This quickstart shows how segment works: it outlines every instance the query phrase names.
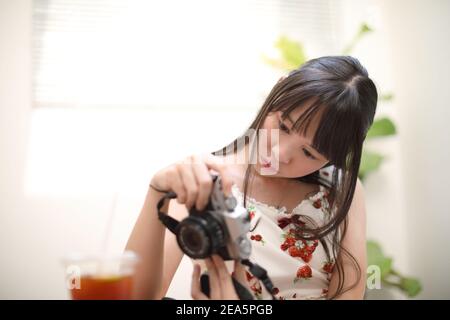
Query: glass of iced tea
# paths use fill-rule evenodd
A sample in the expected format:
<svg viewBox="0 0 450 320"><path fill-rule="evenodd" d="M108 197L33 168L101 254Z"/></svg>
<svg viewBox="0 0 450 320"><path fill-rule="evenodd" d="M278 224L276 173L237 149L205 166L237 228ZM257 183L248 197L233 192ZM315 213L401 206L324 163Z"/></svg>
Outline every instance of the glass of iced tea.
<svg viewBox="0 0 450 320"><path fill-rule="evenodd" d="M127 251L122 254L113 256L90 255L72 254L63 259L63 263L66 269L66 286L70 292L72 300L127 300L132 299L133 285L133 279L136 265L139 260L136 254L131 251Z"/></svg>

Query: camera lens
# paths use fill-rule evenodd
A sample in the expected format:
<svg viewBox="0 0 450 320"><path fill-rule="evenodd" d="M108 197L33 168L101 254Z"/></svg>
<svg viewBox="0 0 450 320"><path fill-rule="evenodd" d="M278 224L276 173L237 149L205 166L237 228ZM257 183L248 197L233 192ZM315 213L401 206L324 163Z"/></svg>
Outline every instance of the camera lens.
<svg viewBox="0 0 450 320"><path fill-rule="evenodd" d="M197 216L190 216L182 221L180 223L176 231L178 244L182 251L190 257L196 259L202 259L210 256L218 249L224 245L224 235L220 226L216 220L208 215L206 214L201 217Z"/></svg>
<svg viewBox="0 0 450 320"><path fill-rule="evenodd" d="M205 247L209 245L209 243L205 243L208 239L201 228L197 225L187 225L185 228L181 229L181 236L183 240L185 247L189 248L193 252L199 252L204 251Z"/></svg>

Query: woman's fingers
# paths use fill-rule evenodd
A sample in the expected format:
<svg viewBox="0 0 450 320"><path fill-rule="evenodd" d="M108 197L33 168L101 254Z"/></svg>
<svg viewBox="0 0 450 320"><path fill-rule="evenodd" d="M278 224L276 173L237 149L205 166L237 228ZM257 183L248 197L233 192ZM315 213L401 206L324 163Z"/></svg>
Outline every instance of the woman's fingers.
<svg viewBox="0 0 450 320"><path fill-rule="evenodd" d="M235 279L239 281L242 285L246 285L247 284L245 270L246 272L244 265L237 260L235 260L234 265L234 272L233 274Z"/></svg>
<svg viewBox="0 0 450 320"><path fill-rule="evenodd" d="M182 184L184 188L185 199L184 203L189 210L194 204L199 211L207 205L212 190L213 184L212 178L209 169L212 169L218 172L221 177L223 190L226 195L230 195L231 191L232 181L229 177L224 162L221 158L210 155L199 156L201 155L194 155L175 165L181 179Z"/></svg>
<svg viewBox="0 0 450 320"><path fill-rule="evenodd" d="M186 206L189 210L197 200L198 192L198 185L194 173L192 169L192 164L190 163L183 163L178 166L181 177L185 188L187 192Z"/></svg>
<svg viewBox="0 0 450 320"><path fill-rule="evenodd" d="M203 160L209 169L212 169L218 172L221 178L222 182L222 187L224 192L227 196L231 195L231 189L233 182L229 175L227 171L227 168L224 162L225 161L220 158L212 155L204 155Z"/></svg>
<svg viewBox="0 0 450 320"><path fill-rule="evenodd" d="M210 295L209 299L216 300L222 299L229 300L239 299L234 287L232 277L231 277L223 259L219 255L214 255L210 258L204 259L207 267L209 276ZM200 285L200 267L196 264L194 267L194 271L192 279L192 286L191 293L194 299L204 299L209 298L201 292ZM240 266L236 269L236 264L234 268L245 277L243 266L240 270Z"/></svg>
<svg viewBox="0 0 450 320"><path fill-rule="evenodd" d="M207 204L212 191L213 183L210 170L215 170L221 177L223 191L228 196L231 194L232 180L227 171L227 167L224 160L219 157L208 154L206 155L193 155L162 170L153 177L152 182L159 186L165 186L164 190L171 190L177 194L177 201L181 204L185 204L189 210L195 205L198 210L202 210Z"/></svg>
<svg viewBox="0 0 450 320"><path fill-rule="evenodd" d="M193 161L192 168L198 183L198 195L195 204L197 210L201 210L205 208L209 200L209 197L212 191L213 182L211 175L208 170L207 166L198 155L193 156Z"/></svg>
<svg viewBox="0 0 450 320"><path fill-rule="evenodd" d="M212 260L218 272L220 284L221 285L222 295L223 299L236 299L238 298L233 284L232 279L226 266L224 261L220 256L216 254L212 256Z"/></svg>
<svg viewBox="0 0 450 320"><path fill-rule="evenodd" d="M208 297L201 291L200 282L200 267L198 264L194 264L194 269L192 277L191 291L191 295L193 299L200 300L208 300Z"/></svg>
<svg viewBox="0 0 450 320"><path fill-rule="evenodd" d="M186 190L184 185L180 174L176 166L173 166L167 170L166 176L171 189L172 191L176 193L177 197L177 202L181 204L185 203L186 199Z"/></svg>
<svg viewBox="0 0 450 320"><path fill-rule="evenodd" d="M218 272L214 263L211 259L212 258L207 258L204 260L208 270L210 289L210 299L217 300L221 299L222 297L222 291L220 282Z"/></svg>

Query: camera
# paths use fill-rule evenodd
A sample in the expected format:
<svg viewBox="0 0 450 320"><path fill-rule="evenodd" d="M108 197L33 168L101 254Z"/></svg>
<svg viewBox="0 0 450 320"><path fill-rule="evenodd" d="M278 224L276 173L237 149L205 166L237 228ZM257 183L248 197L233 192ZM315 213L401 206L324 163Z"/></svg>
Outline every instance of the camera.
<svg viewBox="0 0 450 320"><path fill-rule="evenodd" d="M185 254L194 259L203 259L209 257L214 254L217 254L225 260L241 260L249 258L251 251L251 244L246 235L250 230L250 217L246 209L242 206L238 204L236 198L232 195L227 197L223 192L220 175L212 175L213 183L212 191L207 206L202 210L198 211L194 206L189 211L189 215L178 224L175 229L175 233L178 244L180 248Z"/></svg>
<svg viewBox="0 0 450 320"><path fill-rule="evenodd" d="M164 196L159 200L157 205L158 217L162 224L169 230L176 235L177 242L180 248L185 254L194 259L205 259L217 253L223 260L237 260L249 267L250 272L258 279L262 281L263 285L271 295L272 299L276 299L273 293L274 286L265 269L249 260L251 252L251 244L246 235L250 230L250 216L246 209L238 203L234 195L226 196L223 191L220 175L212 174L213 186L207 206L202 210L197 210L195 206L190 209L188 216L180 222L161 211L166 199L173 199L178 196L172 191L165 192ZM248 289L232 277L234 287L240 299L253 300L253 296ZM201 290L205 295L210 296L209 276L205 272L200 278Z"/></svg>

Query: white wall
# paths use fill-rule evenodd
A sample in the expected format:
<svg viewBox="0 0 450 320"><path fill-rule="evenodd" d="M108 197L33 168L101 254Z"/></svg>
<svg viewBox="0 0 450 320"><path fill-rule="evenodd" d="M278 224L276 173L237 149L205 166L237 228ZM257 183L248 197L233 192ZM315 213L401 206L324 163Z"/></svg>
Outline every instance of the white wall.
<svg viewBox="0 0 450 320"><path fill-rule="evenodd" d="M0 207L0 298L15 299L65 299L67 295L61 257L73 251L91 253L100 250L113 198L116 193L118 197L109 251L120 252L124 246L142 206L151 175L158 169L191 153L208 151L220 148L240 133L250 122L253 112L245 111L218 112L210 111L152 111L140 109L87 110L31 108L31 0L12 1L0 0L0 120L1 124ZM191 273L190 261L184 260L168 295L180 298L189 298L189 287L183 276Z"/></svg>
<svg viewBox="0 0 450 320"><path fill-rule="evenodd" d="M400 134L401 169L405 199L405 223L402 227L407 233L408 268L411 273L418 276L423 282L424 290L421 298L450 299L450 278L448 274L450 267L450 251L448 247L450 240L450 211L448 205L448 197L450 173L447 169L450 159L450 132L448 122L450 115L449 105L450 95L448 75L450 74L450 44L447 33L450 28L450 2L445 0L429 1L382 1L384 14L389 32L389 45L396 96L395 106L399 111L398 123Z"/></svg>
<svg viewBox="0 0 450 320"><path fill-rule="evenodd" d="M25 235L25 231L31 232L31 225L20 198L20 194L22 187L30 106L31 66L31 53L30 49L31 41L31 1L14 1L1 0L0 5L0 139L1 156L0 175L1 179L0 188L0 210L1 214L0 233L0 250L1 254L0 279L1 286L0 293L0 298L17 298L26 295L27 288L25 283L32 280L30 266L30 253L39 248L33 248L33 243L26 244L21 238Z"/></svg>
<svg viewBox="0 0 450 320"><path fill-rule="evenodd" d="M450 1L412 1L366 0L360 1L344 0L342 37L349 39L352 31L364 20L376 30L358 45L352 54L359 58L368 69L381 93L390 91L395 95L391 104L379 104L377 116L387 115L397 124L398 136L368 144L389 157L377 173L369 177L365 183L368 215L368 236L380 242L387 254L394 259L394 267L403 274L418 277L422 282L424 290L418 298L450 298L450 280L447 274L450 263L450 251L445 248L450 239L448 230L450 219L446 201L449 175L446 169L450 155L449 148L450 131L447 123L450 113L448 108L449 94L448 75L450 71L450 45L446 38L446 31L450 29Z"/></svg>
<svg viewBox="0 0 450 320"><path fill-rule="evenodd" d="M366 198L367 220L367 235L369 239L377 241L382 247L386 255L391 256L394 261L394 266L401 272L406 274L410 272L408 260L408 253L405 249L407 242L407 231L404 227L406 219L404 205L404 182L401 171L402 163L400 147L402 138L398 135L366 142L366 147L372 151L376 151L387 157L377 172L368 176L364 183ZM342 26L340 31L343 40L342 49L346 46L354 36L362 23L367 23L374 31L366 35L354 48L351 54L359 59L362 64L367 68L369 75L375 82L379 95L391 92L396 93L392 72L391 56L389 50L391 32L387 23L382 2L374 0L364 0L360 1L344 0L341 9L341 16ZM399 123L400 113L396 100L390 103L379 102L377 107L376 118L389 117L395 123ZM402 299L402 295L394 292L395 297Z"/></svg>

